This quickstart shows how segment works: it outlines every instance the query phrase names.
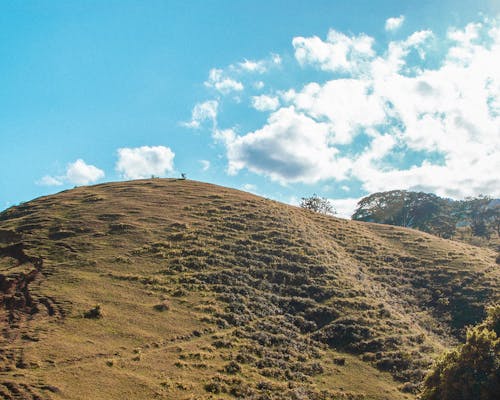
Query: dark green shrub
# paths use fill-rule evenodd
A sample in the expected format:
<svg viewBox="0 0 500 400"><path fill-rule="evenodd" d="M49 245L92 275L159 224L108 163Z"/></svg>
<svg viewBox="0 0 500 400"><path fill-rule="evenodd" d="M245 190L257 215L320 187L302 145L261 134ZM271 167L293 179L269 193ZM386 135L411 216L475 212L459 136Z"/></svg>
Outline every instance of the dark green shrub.
<svg viewBox="0 0 500 400"><path fill-rule="evenodd" d="M500 391L500 340L498 336L500 325L500 304L489 309L487 319L481 324L468 330L467 334L466 343L453 350L442 355L436 362L424 381L423 387L422 400L496 400Z"/></svg>
<svg viewBox="0 0 500 400"><path fill-rule="evenodd" d="M224 371L229 374L235 374L241 372L241 368L239 364L237 362L233 361L232 361L224 367Z"/></svg>
<svg viewBox="0 0 500 400"><path fill-rule="evenodd" d="M103 317L103 313L100 305L97 305L91 309L87 311L83 314L84 318L91 319L99 319Z"/></svg>

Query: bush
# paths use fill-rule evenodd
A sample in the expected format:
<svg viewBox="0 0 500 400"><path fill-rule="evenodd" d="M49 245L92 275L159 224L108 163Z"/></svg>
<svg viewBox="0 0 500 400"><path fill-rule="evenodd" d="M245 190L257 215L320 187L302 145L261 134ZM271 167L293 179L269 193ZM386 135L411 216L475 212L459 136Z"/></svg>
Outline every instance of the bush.
<svg viewBox="0 0 500 400"><path fill-rule="evenodd" d="M91 319L99 319L103 317L103 313L100 305L96 305L95 307L87 311L83 314L84 318Z"/></svg>
<svg viewBox="0 0 500 400"><path fill-rule="evenodd" d="M239 364L237 362L233 361L232 361L227 365L225 366L224 371L229 374L233 374L241 372L241 368Z"/></svg>
<svg viewBox="0 0 500 400"><path fill-rule="evenodd" d="M422 400L492 400L497 399L500 392L500 341L499 337L500 321L500 304L489 309L487 318L482 324L468 329L466 343L454 350L446 353L439 358L425 379L423 386Z"/></svg>

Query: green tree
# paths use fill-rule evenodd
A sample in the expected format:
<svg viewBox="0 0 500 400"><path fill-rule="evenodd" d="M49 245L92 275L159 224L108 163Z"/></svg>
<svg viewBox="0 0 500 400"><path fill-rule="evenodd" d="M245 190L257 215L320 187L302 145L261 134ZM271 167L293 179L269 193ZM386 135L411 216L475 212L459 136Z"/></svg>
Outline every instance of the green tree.
<svg viewBox="0 0 500 400"><path fill-rule="evenodd" d="M332 215L337 214L333 205L328 199L318 197L315 193L310 197L305 197L301 199L300 207L316 212L323 214Z"/></svg>
<svg viewBox="0 0 500 400"><path fill-rule="evenodd" d="M460 202L460 211L464 219L470 227L473 235L483 237L489 239L492 231L496 231L496 221L499 217L499 207L492 204L492 199L487 196L481 195L475 198L469 197Z"/></svg>
<svg viewBox="0 0 500 400"><path fill-rule="evenodd" d="M488 309L488 315L485 321L479 325L468 329L465 343L454 350L446 353L438 359L424 381L421 400L497 400L500 392L500 304Z"/></svg>
<svg viewBox="0 0 500 400"><path fill-rule="evenodd" d="M352 217L353 219L357 220L409 227L424 230L428 230L431 223L432 219L436 217L446 205L446 200L435 195L422 192L413 192L402 190L395 190L391 191L375 193L364 198L358 202L356 210Z"/></svg>
<svg viewBox="0 0 500 400"><path fill-rule="evenodd" d="M437 236L449 239L452 238L456 231L456 219L449 215L444 214L440 214L431 219L428 227L427 231Z"/></svg>

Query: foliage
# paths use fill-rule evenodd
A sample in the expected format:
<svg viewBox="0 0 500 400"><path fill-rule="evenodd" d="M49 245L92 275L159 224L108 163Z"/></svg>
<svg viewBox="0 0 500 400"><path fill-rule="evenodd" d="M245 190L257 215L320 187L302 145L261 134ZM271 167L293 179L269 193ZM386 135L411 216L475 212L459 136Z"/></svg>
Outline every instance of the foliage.
<svg viewBox="0 0 500 400"><path fill-rule="evenodd" d="M489 238L492 232L496 231L497 235L499 233L500 215L500 205L497 201L493 201L490 197L481 195L475 199L470 197L461 202L460 203L460 210L462 214L467 221L471 228L473 235L481 237Z"/></svg>
<svg viewBox="0 0 500 400"><path fill-rule="evenodd" d="M364 198L358 203L357 208L353 216L354 220L368 221L408 227L423 228L427 226L432 218L438 216L439 211L444 207L443 200L436 195L419 192L411 192L403 190L392 190L394 191L376 193Z"/></svg>
<svg viewBox="0 0 500 400"><path fill-rule="evenodd" d="M500 203L486 196L480 196L476 198L467 198L461 201L455 201L424 192L414 192L402 190L395 190L391 191L375 193L364 198L359 201L355 212L352 217L355 220L380 223L414 228L446 238L452 238L458 225L470 227L472 235L489 239L490 235L494 232L500 235Z"/></svg>
<svg viewBox="0 0 500 400"><path fill-rule="evenodd" d="M311 195L313 196L307 197L303 197L301 200L300 207L316 212L323 214L332 215L336 214L336 212L333 205L328 199L319 197L315 194Z"/></svg>
<svg viewBox="0 0 500 400"><path fill-rule="evenodd" d="M454 350L446 353L437 361L425 380L421 400L491 400L496 399L500 390L500 304L489 309L487 319L480 325L470 328L467 333L466 343Z"/></svg>
<svg viewBox="0 0 500 400"><path fill-rule="evenodd" d="M84 318L91 319L99 319L103 317L103 314L101 306L99 304L87 311L83 314Z"/></svg>

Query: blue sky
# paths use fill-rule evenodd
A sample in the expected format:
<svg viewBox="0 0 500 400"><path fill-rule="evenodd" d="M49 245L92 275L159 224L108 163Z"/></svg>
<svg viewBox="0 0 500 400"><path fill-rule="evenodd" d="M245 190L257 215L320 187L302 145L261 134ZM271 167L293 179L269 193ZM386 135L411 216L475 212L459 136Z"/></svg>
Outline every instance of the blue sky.
<svg viewBox="0 0 500 400"><path fill-rule="evenodd" d="M190 178L242 189L292 204L313 193L332 199L342 216L348 214L360 197L373 192L398 188L429 191L456 198L483 193L500 197L500 2L493 0L459 1L135 1L52 1L1 1L0 12L0 209L74 186L157 175L174 177L183 172Z"/></svg>

